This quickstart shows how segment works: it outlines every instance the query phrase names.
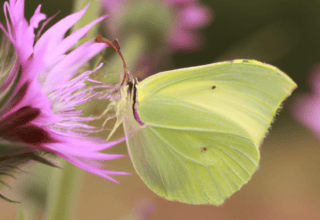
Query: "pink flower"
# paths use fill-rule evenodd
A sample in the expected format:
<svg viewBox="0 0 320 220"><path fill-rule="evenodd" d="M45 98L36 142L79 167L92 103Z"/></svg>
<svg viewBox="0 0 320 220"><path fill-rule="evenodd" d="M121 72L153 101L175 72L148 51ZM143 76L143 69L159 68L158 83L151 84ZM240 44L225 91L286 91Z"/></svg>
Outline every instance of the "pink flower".
<svg viewBox="0 0 320 220"><path fill-rule="evenodd" d="M292 112L295 117L303 124L307 127L310 128L320 139L320 65L318 65L312 72L309 82L310 83L311 93L298 96L294 101L292 108Z"/></svg>
<svg viewBox="0 0 320 220"><path fill-rule="evenodd" d="M93 98L99 98L99 93L94 92L95 88L107 87L96 81L90 80L89 75L96 70L79 73L77 69L105 48L106 44L100 43L90 40L72 50L71 49L87 32L91 27L105 18L99 18L68 36L64 38L65 33L84 15L88 6L82 10L66 17L58 22L41 35L39 39L35 42L34 28L38 28L40 22L46 19L46 15L40 12L41 4L36 10L29 23L24 17L24 0L12 0L4 3L4 11L7 22L7 30L0 24L2 29L11 41L16 51L18 59L5 81L0 87L0 91L4 91L17 76L18 69L21 65L21 75L14 92L9 99L0 109L0 140L23 144L29 146L29 152L46 151L61 157L82 169L116 182L118 182L108 175L122 175L127 173L105 170L98 161L116 159L125 155L105 154L97 151L108 149L126 138L107 143L86 136L93 132L97 132L96 128L85 123L95 119L91 117L82 117L82 112L74 107L87 102ZM94 86L87 86L89 81Z"/></svg>
<svg viewBox="0 0 320 220"><path fill-rule="evenodd" d="M177 50L184 51L189 50L193 50L199 48L203 44L203 40L201 35L197 32L199 28L204 27L210 23L212 19L212 11L206 6L198 2L198 0L152 0L156 3L154 4L155 10L161 3L161 7L166 7L167 11L171 11L173 20L170 25L174 25L170 29L169 38L168 36L167 42L170 48L177 51ZM104 0L103 3L108 15L110 15L107 20L108 24L108 30L112 33L114 37L119 37L118 29L119 24L116 19L121 19L126 16L124 15L131 12L134 17L135 11L132 11L129 4L133 1L127 0L120 0L116 1L112 0ZM152 12L146 10L146 14Z"/></svg>
<svg viewBox="0 0 320 220"><path fill-rule="evenodd" d="M209 8L201 4L196 0L166 0L170 6L175 9L176 15L175 17L176 21L176 25L173 30L170 34L169 42L174 49L179 50L189 50L199 48L202 44L203 40L201 36L197 31L197 29L201 28L207 25L211 22L212 18L212 13Z"/></svg>

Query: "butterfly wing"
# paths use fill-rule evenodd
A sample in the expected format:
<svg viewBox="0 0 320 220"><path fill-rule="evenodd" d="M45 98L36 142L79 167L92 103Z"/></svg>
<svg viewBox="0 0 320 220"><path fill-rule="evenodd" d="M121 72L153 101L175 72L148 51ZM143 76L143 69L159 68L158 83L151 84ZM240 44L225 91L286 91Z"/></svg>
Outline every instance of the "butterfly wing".
<svg viewBox="0 0 320 220"><path fill-rule="evenodd" d="M138 102L136 106L137 112L145 126L141 127L132 116L132 106L130 102L123 103L122 109L126 109L127 113L124 119L124 128L127 135L133 133L132 137L127 141L130 156L136 170L145 183L158 194L168 199L193 204L220 204L247 183L258 167L260 158L259 147L280 105L292 92L296 88L296 84L280 70L272 66L255 61L247 60L235 60L202 66L159 73L144 80L137 87L138 92L137 96Z"/></svg>

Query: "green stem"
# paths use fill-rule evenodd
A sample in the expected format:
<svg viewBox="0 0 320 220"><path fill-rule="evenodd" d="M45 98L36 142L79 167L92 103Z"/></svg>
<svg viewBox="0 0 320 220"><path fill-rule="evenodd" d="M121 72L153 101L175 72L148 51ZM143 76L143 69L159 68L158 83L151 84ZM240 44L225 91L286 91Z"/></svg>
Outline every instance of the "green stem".
<svg viewBox="0 0 320 220"><path fill-rule="evenodd" d="M69 163L64 160L63 164L63 169L55 169L52 173L50 184L50 189L48 197L49 202L48 202L47 206L45 219L48 220L57 220L55 219L64 220L69 220L74 219L75 209L77 206L78 197L81 185L84 175L84 171Z"/></svg>
<svg viewBox="0 0 320 220"><path fill-rule="evenodd" d="M19 207L17 216L17 220L24 220L25 218L24 219L23 209L20 207Z"/></svg>

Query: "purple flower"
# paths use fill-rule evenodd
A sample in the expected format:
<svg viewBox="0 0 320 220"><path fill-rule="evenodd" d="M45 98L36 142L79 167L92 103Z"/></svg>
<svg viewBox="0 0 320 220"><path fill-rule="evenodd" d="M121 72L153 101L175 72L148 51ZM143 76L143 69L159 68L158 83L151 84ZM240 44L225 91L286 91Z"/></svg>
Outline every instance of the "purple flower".
<svg viewBox="0 0 320 220"><path fill-rule="evenodd" d="M211 22L212 18L212 11L206 6L198 2L198 0L154 0L155 4L154 7L158 7L161 3L161 7L165 7L172 12L172 17L173 19L170 25L167 26L174 25L170 28L170 32L168 36L167 42L172 50L181 50L179 51L193 50L199 48L204 42L201 36L197 31L198 29L203 27L207 25ZM129 7L130 0L120 0L116 1L112 0L104 0L103 3L107 11L108 15L110 15L107 20L108 24L108 29L115 37L119 37L118 29L120 24L115 20L124 18L126 13L131 13L134 15L135 11L132 11ZM146 11L146 14L151 12Z"/></svg>
<svg viewBox="0 0 320 220"><path fill-rule="evenodd" d="M40 12L41 4L36 10L29 23L24 17L24 0L12 0L4 3L4 11L7 22L7 30L0 24L2 29L11 41L16 51L18 59L5 81L0 87L0 91L4 91L17 75L17 71L21 65L21 75L14 92L10 98L0 110L0 140L9 141L13 143L21 143L28 146L30 152L44 151L52 153L66 160L82 169L116 182L118 182L108 175L123 175L128 173L105 170L98 161L116 159L125 155L105 154L97 151L108 149L126 138L107 143L86 136L93 132L97 132L97 128L91 126L86 123L95 119L91 117L82 117L82 111L76 109L75 107L88 101L93 98L102 98L94 89L108 87L96 81L90 80L89 75L96 70L79 73L77 69L105 48L106 44L100 43L90 40L72 50L71 49L87 32L92 26L105 18L99 18L68 36L64 38L65 33L84 15L88 6L82 10L66 17L55 24L42 34L38 32L39 40L35 41L34 29L39 27L40 22L46 20L46 15ZM50 19L42 24L46 25Z"/></svg>
<svg viewBox="0 0 320 220"><path fill-rule="evenodd" d="M309 128L320 138L320 65L318 65L312 72L309 82L310 82L311 93L298 96L294 101L291 109L294 116L303 124Z"/></svg>
<svg viewBox="0 0 320 220"><path fill-rule="evenodd" d="M212 13L209 8L201 4L196 0L166 0L170 6L175 9L176 14L175 18L176 20L175 22L176 24L173 30L170 34L169 42L173 49L180 50L192 50L200 47L204 41L199 33L197 33L197 29L201 28L209 24L212 19Z"/></svg>

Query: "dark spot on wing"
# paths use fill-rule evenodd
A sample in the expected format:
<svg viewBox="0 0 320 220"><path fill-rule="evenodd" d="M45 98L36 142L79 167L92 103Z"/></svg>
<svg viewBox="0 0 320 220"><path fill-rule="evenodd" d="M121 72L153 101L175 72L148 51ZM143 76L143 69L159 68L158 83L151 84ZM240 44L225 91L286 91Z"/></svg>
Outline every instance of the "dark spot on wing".
<svg viewBox="0 0 320 220"><path fill-rule="evenodd" d="M249 63L249 61L247 60L243 60L243 63Z"/></svg>
<svg viewBox="0 0 320 220"><path fill-rule="evenodd" d="M202 153L207 151L207 148L205 147L204 147L200 148L200 149Z"/></svg>
<svg viewBox="0 0 320 220"><path fill-rule="evenodd" d="M215 89L216 87L217 86L212 86L212 89Z"/></svg>

